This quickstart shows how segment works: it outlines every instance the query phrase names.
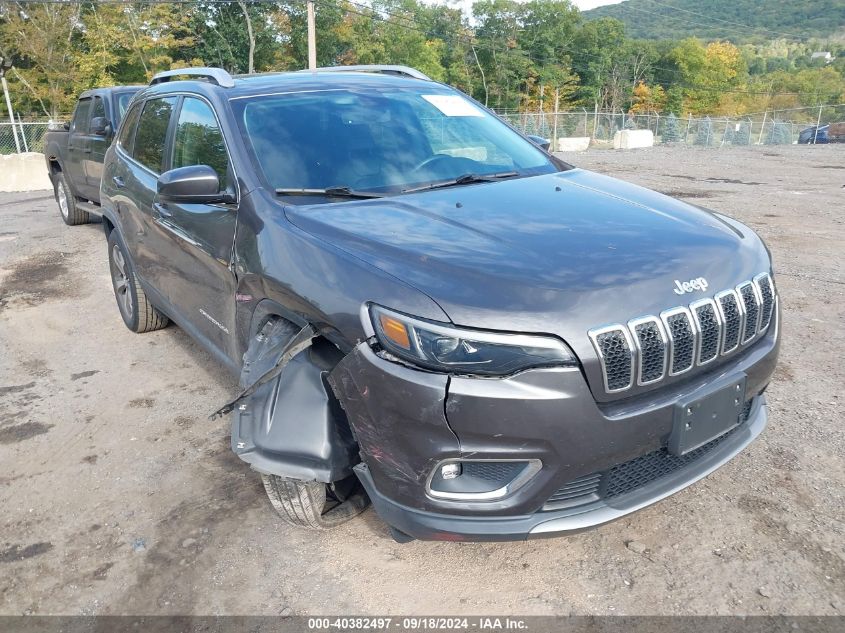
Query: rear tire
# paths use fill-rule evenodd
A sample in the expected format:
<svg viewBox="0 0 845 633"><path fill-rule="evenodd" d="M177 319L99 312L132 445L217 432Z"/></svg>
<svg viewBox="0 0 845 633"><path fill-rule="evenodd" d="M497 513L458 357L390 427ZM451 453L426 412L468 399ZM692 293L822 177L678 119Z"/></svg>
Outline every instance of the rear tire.
<svg viewBox="0 0 845 633"><path fill-rule="evenodd" d="M89 213L78 208L75 197L67 180L62 172L57 172L54 176L54 190L55 196L63 221L68 225L76 225L85 224L90 221Z"/></svg>
<svg viewBox="0 0 845 633"><path fill-rule="evenodd" d="M140 284L122 242L119 238L117 230L111 230L108 240L109 263L113 287L119 310L125 324L132 332L141 333L162 329L168 325L169 319L151 304Z"/></svg>
<svg viewBox="0 0 845 633"><path fill-rule="evenodd" d="M262 481L271 503L282 519L294 526L320 530L333 528L353 518L365 510L369 504L369 499L355 476L331 486L320 482L309 482L262 474ZM341 494L341 487L349 489L347 493Z"/></svg>

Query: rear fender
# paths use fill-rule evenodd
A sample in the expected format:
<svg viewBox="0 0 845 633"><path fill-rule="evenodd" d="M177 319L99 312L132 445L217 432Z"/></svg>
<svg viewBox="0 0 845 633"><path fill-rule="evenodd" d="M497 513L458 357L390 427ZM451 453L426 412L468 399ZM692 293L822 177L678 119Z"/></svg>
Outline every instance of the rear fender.
<svg viewBox="0 0 845 633"><path fill-rule="evenodd" d="M327 382L328 375L342 357L342 353L323 337L314 338L307 347L280 367L289 343L301 331L297 326L282 318L270 318L252 339L245 355L241 383L247 394L236 401L232 415L232 450L258 472L307 481L335 482L351 475L353 466L358 462L358 448L345 416ZM272 380L261 381L271 372L279 372Z"/></svg>

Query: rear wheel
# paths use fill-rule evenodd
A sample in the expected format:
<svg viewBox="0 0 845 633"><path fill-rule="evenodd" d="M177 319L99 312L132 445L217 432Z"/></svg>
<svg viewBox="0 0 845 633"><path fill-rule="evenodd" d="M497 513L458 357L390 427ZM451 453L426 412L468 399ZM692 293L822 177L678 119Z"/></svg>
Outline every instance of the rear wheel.
<svg viewBox="0 0 845 633"><path fill-rule="evenodd" d="M138 281L131 263L119 238L116 230L112 230L108 239L109 259L110 269L114 291L120 313L127 327L134 332L139 333L153 331L166 327L169 322L168 318L152 305Z"/></svg>
<svg viewBox="0 0 845 633"><path fill-rule="evenodd" d="M263 474L262 478L264 486L271 503L283 520L295 526L321 530L335 527L353 518L365 510L369 503L369 498L355 475L333 484L326 484L318 482L308 482Z"/></svg>
<svg viewBox="0 0 845 633"><path fill-rule="evenodd" d="M57 172L54 177L55 196L63 221L68 225L76 225L88 223L90 219L88 212L79 209L76 203L76 199L63 173L64 172Z"/></svg>

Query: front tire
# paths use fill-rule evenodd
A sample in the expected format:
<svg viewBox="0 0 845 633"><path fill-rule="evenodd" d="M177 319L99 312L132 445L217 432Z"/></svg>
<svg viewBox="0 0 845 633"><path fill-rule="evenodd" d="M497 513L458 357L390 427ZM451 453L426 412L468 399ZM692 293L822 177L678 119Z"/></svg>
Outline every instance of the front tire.
<svg viewBox="0 0 845 633"><path fill-rule="evenodd" d="M318 482L308 482L271 475L262 474L262 481L271 503L281 518L291 525L318 530L330 529L348 521L363 512L369 504L369 499L354 474L341 482L329 485Z"/></svg>
<svg viewBox="0 0 845 633"><path fill-rule="evenodd" d="M161 329L167 326L169 322L168 318L152 305L140 284L122 242L119 238L116 230L111 231L108 240L109 264L115 296L121 316L128 329L137 333L142 333Z"/></svg>
<svg viewBox="0 0 845 633"><path fill-rule="evenodd" d="M68 225L76 225L85 224L90 221L89 213L78 208L75 197L66 178L62 172L57 172L54 177L54 190L55 196L63 221Z"/></svg>

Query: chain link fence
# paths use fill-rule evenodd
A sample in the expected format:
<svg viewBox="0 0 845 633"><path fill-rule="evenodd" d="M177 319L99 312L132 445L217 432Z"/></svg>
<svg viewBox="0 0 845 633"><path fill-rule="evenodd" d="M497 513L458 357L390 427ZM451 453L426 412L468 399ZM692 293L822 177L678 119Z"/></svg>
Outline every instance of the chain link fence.
<svg viewBox="0 0 845 633"><path fill-rule="evenodd" d="M46 132L53 123L46 121L24 121L13 123L8 121L0 123L0 155L11 154L22 152L44 152L44 137Z"/></svg>
<svg viewBox="0 0 845 633"><path fill-rule="evenodd" d="M577 137L589 137L599 144L611 143L616 132L623 129L651 130L655 137L655 144L673 144L706 147L719 147L737 145L769 145L798 143L801 130L828 123L845 122L845 104L828 106L769 111L734 117L716 116L694 117L676 117L659 114L632 114L587 111L527 113L503 111L499 116L524 133L548 138ZM21 121L14 124L0 121L0 155L21 152L44 152L44 134L53 123L49 121Z"/></svg>
<svg viewBox="0 0 845 633"><path fill-rule="evenodd" d="M845 122L845 104L761 112L735 117L718 116L686 117L658 114L632 114L588 111L537 113L498 112L499 116L524 133L549 138L588 137L599 143L611 143L616 132L625 129L651 130L655 137L655 144L671 143L690 146L717 147L736 145L769 145L798 143L801 130L830 123Z"/></svg>

